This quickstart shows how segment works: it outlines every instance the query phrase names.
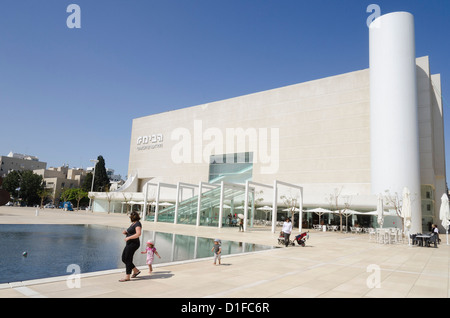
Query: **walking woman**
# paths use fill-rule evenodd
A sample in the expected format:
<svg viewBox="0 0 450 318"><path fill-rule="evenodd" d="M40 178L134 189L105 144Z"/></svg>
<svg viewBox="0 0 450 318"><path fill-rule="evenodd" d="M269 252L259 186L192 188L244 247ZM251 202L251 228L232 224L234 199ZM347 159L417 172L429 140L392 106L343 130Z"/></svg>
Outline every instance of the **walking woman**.
<svg viewBox="0 0 450 318"><path fill-rule="evenodd" d="M139 214L136 212L131 212L130 219L132 223L128 229L122 232L125 236L126 245L123 251L122 256L122 262L124 262L126 266L126 277L118 281L122 282L130 281L130 277L133 278L137 277L140 273L133 263L133 257L135 252L140 246L140 242L139 238L142 231L142 227Z"/></svg>
<svg viewBox="0 0 450 318"><path fill-rule="evenodd" d="M283 224L282 231L284 235L285 242L285 246L288 247L290 240L289 242L290 235L292 231L292 224L289 218L288 216Z"/></svg>

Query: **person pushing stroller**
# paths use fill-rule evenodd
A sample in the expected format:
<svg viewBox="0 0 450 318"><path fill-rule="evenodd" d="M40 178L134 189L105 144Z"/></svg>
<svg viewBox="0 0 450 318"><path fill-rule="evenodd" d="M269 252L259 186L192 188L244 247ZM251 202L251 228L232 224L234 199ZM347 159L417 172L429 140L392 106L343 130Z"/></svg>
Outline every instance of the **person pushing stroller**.
<svg viewBox="0 0 450 318"><path fill-rule="evenodd" d="M282 230L282 234L283 232L285 246L288 247L289 245L290 240L289 240L291 232L292 232L292 224L288 216L283 224Z"/></svg>

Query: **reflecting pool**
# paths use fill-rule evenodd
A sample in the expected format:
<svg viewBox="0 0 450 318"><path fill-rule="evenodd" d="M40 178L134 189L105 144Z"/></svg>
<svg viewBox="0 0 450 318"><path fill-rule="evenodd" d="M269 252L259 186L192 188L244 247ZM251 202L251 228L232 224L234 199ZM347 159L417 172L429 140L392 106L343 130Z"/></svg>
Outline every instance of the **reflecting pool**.
<svg viewBox="0 0 450 318"><path fill-rule="evenodd" d="M121 258L123 248L125 244L121 228L96 225L25 225L19 224L7 225L1 224L0 229L0 283L5 283L60 276L72 274L72 269L67 267L72 264L78 265L83 273L113 269L124 268ZM211 251L214 239L151 231L143 231L140 248L135 254L133 263L137 266L146 265L146 254L141 254L140 251L145 251L146 241L152 239L161 258L155 257L154 264L174 262L214 256ZM226 255L265 250L275 248L270 246L222 240L222 254Z"/></svg>

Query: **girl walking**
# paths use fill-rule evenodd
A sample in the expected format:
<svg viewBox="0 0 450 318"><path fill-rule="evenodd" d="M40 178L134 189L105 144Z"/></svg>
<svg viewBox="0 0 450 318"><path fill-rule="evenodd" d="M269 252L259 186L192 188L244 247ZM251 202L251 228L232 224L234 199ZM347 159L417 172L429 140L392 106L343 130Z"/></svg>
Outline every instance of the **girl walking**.
<svg viewBox="0 0 450 318"><path fill-rule="evenodd" d="M146 262L149 267L149 274L151 274L153 270L152 267L152 265L154 258L155 253L159 258L161 258L156 249L154 246L154 242L149 240L147 243L146 251L142 251L141 254L147 254L147 260Z"/></svg>
<svg viewBox="0 0 450 318"><path fill-rule="evenodd" d="M214 252L214 263L212 264L216 265L216 264L217 259L220 266L221 262L221 243L220 239L215 239L214 241L214 245L211 251Z"/></svg>

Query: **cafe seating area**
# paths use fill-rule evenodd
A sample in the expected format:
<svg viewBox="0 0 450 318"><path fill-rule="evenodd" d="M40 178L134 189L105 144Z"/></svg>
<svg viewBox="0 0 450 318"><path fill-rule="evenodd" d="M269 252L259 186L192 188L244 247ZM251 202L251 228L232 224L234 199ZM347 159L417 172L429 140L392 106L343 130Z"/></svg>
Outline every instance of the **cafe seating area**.
<svg viewBox="0 0 450 318"><path fill-rule="evenodd" d="M373 228L363 227L357 227L351 226L347 228L344 224L342 227L343 232L348 232L349 229L351 233L355 234L368 233L372 230L374 230ZM326 232L324 231L336 232L340 230L340 226L338 225L324 225L314 224L313 227L314 230L321 231Z"/></svg>
<svg viewBox="0 0 450 318"><path fill-rule="evenodd" d="M438 242L439 244L439 239L438 235L431 233L424 234L420 233L415 233L417 234L412 234L411 233L410 238L412 242L412 245L416 245L422 247L433 247L437 248Z"/></svg>
<svg viewBox="0 0 450 318"><path fill-rule="evenodd" d="M401 229L397 228L378 228L376 229L372 229L369 233L369 240L375 241L376 243L383 244L394 244L403 243L403 232Z"/></svg>

